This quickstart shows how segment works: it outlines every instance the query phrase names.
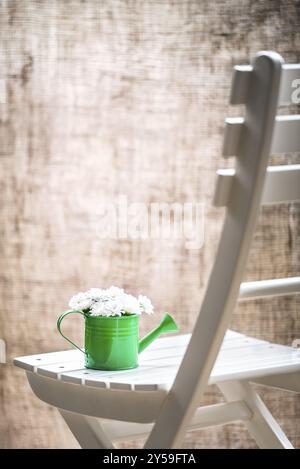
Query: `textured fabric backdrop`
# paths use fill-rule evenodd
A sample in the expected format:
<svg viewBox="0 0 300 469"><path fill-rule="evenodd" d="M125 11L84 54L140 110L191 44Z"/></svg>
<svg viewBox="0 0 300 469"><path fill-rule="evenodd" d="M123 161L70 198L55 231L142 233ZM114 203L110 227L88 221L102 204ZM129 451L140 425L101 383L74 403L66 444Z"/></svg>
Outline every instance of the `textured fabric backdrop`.
<svg viewBox="0 0 300 469"><path fill-rule="evenodd" d="M87 1L73 0L25 1L1 1L1 36L0 79L6 79L6 104L0 104L1 226L1 291L0 338L6 339L9 364L0 366L0 447L36 448L79 447L56 410L39 401L30 390L24 373L11 365L13 356L65 349L66 345L56 331L56 319L73 293L94 286L120 285L134 293L143 292L151 297L159 313L166 309L173 313L183 333L190 330L198 312L218 241L224 212L211 207L216 169L224 163L220 157L224 117L232 110L227 106L233 64L249 62L258 49L275 49L289 62L300 62L300 9L298 1L204 0ZM104 240L99 238L99 203L114 200L120 194L126 194L129 202L205 202L205 243L200 251L187 250L182 241L142 240ZM299 204L263 209L250 258L247 279L255 279L299 275ZM252 301L236 308L232 326L237 330L287 344L300 335L299 296L264 301ZM191 433L184 442L186 447L256 447L245 430L239 424ZM300 397L284 392L263 391L266 401L295 445L300 446ZM80 341L80 323L74 321L65 326L68 333ZM221 397L213 388L204 399L213 403ZM299 155L288 155L288 161L300 162ZM145 319L142 330L152 325Z"/></svg>

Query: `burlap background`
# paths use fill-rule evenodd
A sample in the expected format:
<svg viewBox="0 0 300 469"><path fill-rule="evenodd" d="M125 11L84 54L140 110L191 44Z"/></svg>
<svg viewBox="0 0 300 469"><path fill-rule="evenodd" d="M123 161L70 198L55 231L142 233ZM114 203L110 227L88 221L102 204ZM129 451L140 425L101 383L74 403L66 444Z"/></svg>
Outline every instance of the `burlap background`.
<svg viewBox="0 0 300 469"><path fill-rule="evenodd" d="M87 1L73 0L19 1L1 1L1 37L0 78L6 78L7 104L0 104L1 226L1 294L0 337L6 339L9 364L0 366L0 447L11 448L79 447L56 410L37 400L30 391L24 373L10 365L13 356L63 349L66 345L57 334L55 324L58 313L65 309L69 296L78 290L94 286L122 285L134 293L142 291L151 297L159 312L167 309L174 314L183 332L191 329L198 311L220 233L223 211L211 208L216 168L223 164L220 154L224 118L229 111L228 100L232 66L237 63L247 63L259 49L276 49L289 62L300 61L300 10L298 1L204 0ZM99 238L99 202L114 201L117 194L126 194L131 202L205 202L205 244L200 251L187 250L182 242L154 240L104 240ZM248 279L299 275L299 204L263 209L249 262ZM287 344L300 335L299 296L268 301L253 301L236 309L232 327L254 335ZM300 446L300 398L285 392L267 391L263 395L295 445ZM193 433L186 440L186 447L256 447L242 427L235 425ZM80 341L80 325L74 321L67 329ZM220 398L214 389L206 397L206 402L213 402ZM143 330L152 325L145 319ZM289 161L297 161L297 156L289 156Z"/></svg>

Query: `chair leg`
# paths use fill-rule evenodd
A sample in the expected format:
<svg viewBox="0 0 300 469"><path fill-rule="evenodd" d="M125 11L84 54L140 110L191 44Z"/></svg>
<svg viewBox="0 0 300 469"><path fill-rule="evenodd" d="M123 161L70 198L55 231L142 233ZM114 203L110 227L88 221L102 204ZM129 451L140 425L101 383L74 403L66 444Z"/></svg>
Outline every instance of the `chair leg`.
<svg viewBox="0 0 300 469"><path fill-rule="evenodd" d="M219 383L218 386L228 401L237 400L243 400L253 413L251 420L245 422L245 423L251 436L253 437L260 448L265 449L271 448L274 449L293 449L292 445L279 425L273 417L257 393L252 388L249 382L243 381L232 381L228 382Z"/></svg>
<svg viewBox="0 0 300 469"><path fill-rule="evenodd" d="M61 415L67 424L76 439L79 443L82 449L113 449L114 447L112 443L103 430L100 420L95 418L82 415L60 409L59 410Z"/></svg>

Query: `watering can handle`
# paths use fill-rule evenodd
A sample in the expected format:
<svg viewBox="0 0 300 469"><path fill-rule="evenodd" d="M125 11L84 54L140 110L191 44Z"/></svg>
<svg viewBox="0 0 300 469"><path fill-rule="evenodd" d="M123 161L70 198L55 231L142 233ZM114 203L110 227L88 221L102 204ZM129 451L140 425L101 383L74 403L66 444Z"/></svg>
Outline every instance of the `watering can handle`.
<svg viewBox="0 0 300 469"><path fill-rule="evenodd" d="M62 337L74 346L83 353L85 354L85 351L83 350L79 347L72 341L67 337L65 336L61 330L61 324L63 320L67 315L74 314L78 313L85 317L85 315L82 311L78 310L69 310L67 311L66 311L60 315L57 321L57 328Z"/></svg>

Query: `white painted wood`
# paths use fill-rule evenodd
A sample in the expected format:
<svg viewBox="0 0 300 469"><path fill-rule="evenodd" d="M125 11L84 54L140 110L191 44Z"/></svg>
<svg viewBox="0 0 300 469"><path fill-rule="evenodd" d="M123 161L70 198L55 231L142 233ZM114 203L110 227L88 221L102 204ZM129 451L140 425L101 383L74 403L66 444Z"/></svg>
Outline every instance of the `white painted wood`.
<svg viewBox="0 0 300 469"><path fill-rule="evenodd" d="M90 387L95 387L108 390L149 391L169 390L173 383L187 346L190 335L184 335L184 342L181 336L176 336L158 339L158 343L154 349L147 354L141 354L139 367L133 370L105 371L86 369L83 364L81 353L79 357L76 350L69 352L60 352L60 360L57 362L59 354L45 354L43 360L32 371L39 375L69 383ZM246 336L233 331L227 331L219 354L212 370L209 380L210 384L236 379L252 379L276 373L300 371L300 354L298 349L276 344ZM16 360L17 366L23 367L22 359L27 367L28 361L35 362L34 356L21 358ZM69 360L73 354L74 360ZM51 364L49 360L56 360Z"/></svg>
<svg viewBox="0 0 300 469"><path fill-rule="evenodd" d="M253 416L252 412L243 401L235 401L237 402L224 403L200 407L197 410L191 422L187 428L187 432L214 426L222 425L238 421L244 421L248 420ZM146 437L150 432L153 427L153 424L140 424L131 422L105 421L102 424L103 429L111 441L118 442L127 439L136 439Z"/></svg>
<svg viewBox="0 0 300 469"><path fill-rule="evenodd" d="M295 201L300 199L300 165L282 165L278 166L269 166L267 169L266 178L262 198L262 204L271 204ZM234 169L222 169L217 172L218 176L214 200L214 205L218 207L225 206L229 204L230 199L233 186L240 185L239 179Z"/></svg>
<svg viewBox="0 0 300 469"><path fill-rule="evenodd" d="M276 121L272 143L271 149L271 153L274 154L296 152L300 151L300 115L281 115L276 117ZM300 80L299 82L299 89L300 87ZM300 98L300 91L299 96Z"/></svg>
<svg viewBox="0 0 300 469"><path fill-rule="evenodd" d="M281 166L269 166L267 174L266 183L264 189L262 203L264 204L268 204L300 200L300 165L285 165Z"/></svg>
<svg viewBox="0 0 300 469"><path fill-rule="evenodd" d="M234 105L239 104L245 104L247 101L247 95L250 88L250 81L253 75L253 67L250 65L238 65L234 67L233 79L232 80L230 100L230 104Z"/></svg>
<svg viewBox="0 0 300 469"><path fill-rule="evenodd" d="M233 309L236 303L242 278L246 264L259 209L270 150L278 100L282 64L283 60L277 53L263 52L256 56L253 66L253 74L255 80L250 79L245 112L245 121L247 125L247 132L243 132L243 140L240 150L240 158L236 159L236 174L238 183L232 185L224 226L215 261L201 308L186 352L172 387L161 407L161 411L145 446L147 448L177 448L181 445L187 425L193 415L206 386L225 334L230 322ZM226 267L226 275L223 274Z"/></svg>
<svg viewBox="0 0 300 469"><path fill-rule="evenodd" d="M61 362L62 353L64 358L64 363L70 362L82 359L82 355L80 351L76 350L69 350L64 352L55 352L26 356L22 357L18 357L14 359L14 364L19 367L27 371L36 371L36 368L42 364L45 365L49 364L53 364Z"/></svg>
<svg viewBox="0 0 300 469"><path fill-rule="evenodd" d="M233 187L236 176L235 169L231 168L221 169L217 170L217 179L215 189L213 204L216 207L226 207L228 204L230 199L232 187Z"/></svg>
<svg viewBox="0 0 300 469"><path fill-rule="evenodd" d="M239 155L240 149L240 143L242 138L242 134L244 130L244 118L240 117L235 117L233 118L227 118L225 121L225 127L222 154L225 157L227 157Z"/></svg>
<svg viewBox="0 0 300 469"><path fill-rule="evenodd" d="M274 279L258 281L246 282L242 283L240 287L239 300L246 300L268 296L278 296L289 295L297 293L300 293L300 277L289 277L291 278Z"/></svg>
<svg viewBox="0 0 300 469"><path fill-rule="evenodd" d="M274 131L271 149L271 153L274 154L296 152L300 150L300 115L281 115L276 117L276 121ZM243 133L247 131L247 127L244 118L240 117L235 117L225 119L225 134L224 138L223 151L222 153L224 157L239 156L240 152L240 142L242 141Z"/></svg>
<svg viewBox="0 0 300 469"><path fill-rule="evenodd" d="M14 363L15 365L28 371L34 371L42 365L50 365L59 364L62 360L62 353L63 355L63 363L78 361L82 362L81 368L83 364L83 353L75 349L62 352L53 352L20 357L14 358ZM168 356L168 346L173 344L173 336L170 335L163 338L163 342L159 339L154 342L143 352L142 356L145 358L154 355L162 346L165 350L165 356ZM186 346L190 338L190 334L177 335L176 346L178 348Z"/></svg>
<svg viewBox="0 0 300 469"><path fill-rule="evenodd" d="M60 379L60 375L69 371L72 372L76 370L81 370L85 369L84 366L84 362L82 358L78 358L78 360L70 362L66 362L66 363L62 361L55 364L45 365L41 365L37 367L36 368L36 372L41 375L56 379Z"/></svg>
<svg viewBox="0 0 300 469"><path fill-rule="evenodd" d="M47 403L63 410L97 418L144 423L148 423L152 422L156 419L161 407L162 403L166 396L166 391L160 390L155 392L149 391L137 392L122 390L116 390L106 389L88 386L82 386L57 380L34 373L26 371L28 380L32 390L38 398Z"/></svg>
<svg viewBox="0 0 300 469"><path fill-rule="evenodd" d="M283 105L291 104L296 97L296 88L299 87L300 79L300 64L283 64L282 68L281 81L279 95L278 104ZM247 94L249 89L252 76L253 67L249 65L235 66L231 92L230 103L233 104L246 104L247 100Z"/></svg>
<svg viewBox="0 0 300 469"><path fill-rule="evenodd" d="M298 104L295 101L297 97L300 98L300 93L297 93L296 90L300 85L300 64L284 64L283 67L279 97L279 104L292 104L290 103Z"/></svg>
<svg viewBox="0 0 300 469"><path fill-rule="evenodd" d="M294 373L285 373L276 375L264 376L254 379L253 382L266 386L281 389L292 392L300 393L300 375L299 371Z"/></svg>
<svg viewBox="0 0 300 469"><path fill-rule="evenodd" d="M98 419L59 409L61 415L65 421L75 437L79 443L82 449L113 449L114 446L104 430L103 429L101 423Z"/></svg>
<svg viewBox="0 0 300 469"><path fill-rule="evenodd" d="M229 402L234 401L239 399L244 401L248 407L252 410L253 414L252 418L245 422L249 432L261 449L293 449L292 445L281 428L271 414L261 399L248 382L234 381L219 384L219 388Z"/></svg>

